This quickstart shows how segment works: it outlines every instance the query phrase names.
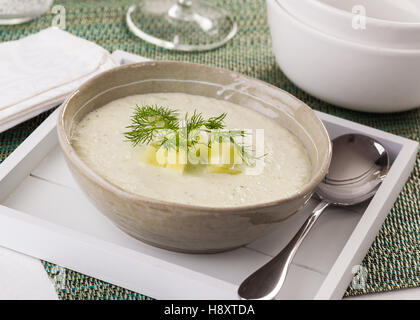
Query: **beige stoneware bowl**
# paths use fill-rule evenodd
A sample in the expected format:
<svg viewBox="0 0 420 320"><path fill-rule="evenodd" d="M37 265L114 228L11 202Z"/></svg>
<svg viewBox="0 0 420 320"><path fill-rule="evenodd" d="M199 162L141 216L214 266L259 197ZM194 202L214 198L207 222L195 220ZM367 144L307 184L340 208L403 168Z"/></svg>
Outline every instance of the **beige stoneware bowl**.
<svg viewBox="0 0 420 320"><path fill-rule="evenodd" d="M152 245L170 250L191 253L206 253L224 251L245 245L267 234L286 219L299 211L309 199L318 183L323 179L329 167L331 155L331 143L324 125L309 107L288 93L261 81L244 76L224 69L189 63L161 61L141 63L119 67L100 74L80 87L62 106L58 122L58 133L60 144L72 173L76 180L95 206L121 229L136 238ZM104 105L110 101L134 94L161 93L159 92L180 92L227 100L258 112L277 121L297 136L307 149L312 165L312 176L309 182L292 196L275 201L253 205L217 208L182 204L168 202L163 199L153 199L125 191L102 177L84 163L74 150L70 142L76 124L89 112Z"/></svg>

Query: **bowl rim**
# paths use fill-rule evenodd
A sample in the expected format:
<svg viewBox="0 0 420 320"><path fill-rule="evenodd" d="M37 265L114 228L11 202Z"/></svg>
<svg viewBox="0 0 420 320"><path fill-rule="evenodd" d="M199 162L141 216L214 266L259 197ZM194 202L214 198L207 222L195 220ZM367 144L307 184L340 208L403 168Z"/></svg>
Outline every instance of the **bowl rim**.
<svg viewBox="0 0 420 320"><path fill-rule="evenodd" d="M382 54L397 55L416 56L420 55L420 49L411 48L409 49L393 48L377 46L370 46L366 44L345 39L339 37L322 31L315 27L313 27L301 20L290 12L282 5L279 2L279 0L267 0L267 3L273 2L276 7L280 10L284 12L293 22L297 24L311 33L316 35L316 36L324 38L330 42L339 43L350 48L356 48L360 50L368 51Z"/></svg>
<svg viewBox="0 0 420 320"><path fill-rule="evenodd" d="M206 211L209 212L219 212L242 213L248 211L256 211L273 207L286 202L296 200L307 194L312 194L317 185L321 182L328 170L331 161L332 153L332 145L331 140L325 126L313 110L305 103L286 91L261 80L250 77L227 69L195 63L176 61L160 60L158 61L149 61L119 66L103 72L91 78L74 91L65 101L60 108L57 123L57 130L59 139L59 143L64 153L72 164L82 171L82 174L95 182L108 191L131 201L157 205L162 205L180 209L188 209L189 213ZM91 168L80 158L72 145L64 127L64 118L68 105L79 92L90 86L103 76L126 69L133 68L140 68L144 66L153 66L157 64L175 64L183 66L198 66L202 68L209 69L229 74L276 90L280 90L290 98L300 103L300 107L306 109L320 125L321 134L327 139L328 145L327 155L320 167L317 171L305 185L294 193L287 197L265 202L245 205L233 206L205 206L167 201L134 193L126 190L108 180Z"/></svg>
<svg viewBox="0 0 420 320"><path fill-rule="evenodd" d="M412 30L420 29L420 22L407 22L391 20L384 19L366 16L366 20L380 27L389 27L409 29L414 29ZM318 0L306 0L317 6L322 10L328 11L330 13L348 18L352 18L352 15L348 11L335 7L331 5ZM280 5L281 0L275 0Z"/></svg>

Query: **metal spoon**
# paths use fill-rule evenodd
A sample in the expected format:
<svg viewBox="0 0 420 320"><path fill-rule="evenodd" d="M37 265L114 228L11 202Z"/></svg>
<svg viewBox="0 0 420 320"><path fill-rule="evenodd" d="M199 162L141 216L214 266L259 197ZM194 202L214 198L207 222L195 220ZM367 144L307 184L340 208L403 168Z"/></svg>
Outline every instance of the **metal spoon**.
<svg viewBox="0 0 420 320"><path fill-rule="evenodd" d="M389 157L387 151L380 143L369 137L356 134L347 134L332 140L333 152L329 172L316 189L316 195L322 200L294 237L278 255L243 281L238 290L238 294L241 299L264 300L274 299L280 291L285 281L289 267L300 245L322 213L329 205L348 206L357 204L371 198L376 192L389 170Z"/></svg>

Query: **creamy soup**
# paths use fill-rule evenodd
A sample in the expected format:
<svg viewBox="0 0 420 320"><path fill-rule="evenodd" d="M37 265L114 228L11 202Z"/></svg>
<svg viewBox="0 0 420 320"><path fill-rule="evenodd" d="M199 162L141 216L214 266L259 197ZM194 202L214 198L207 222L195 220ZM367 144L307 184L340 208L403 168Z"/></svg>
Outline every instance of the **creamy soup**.
<svg viewBox="0 0 420 320"><path fill-rule="evenodd" d="M158 94L134 95L113 101L93 111L83 118L77 127L72 138L72 143L79 156L94 170L109 181L127 191L152 198L179 203L207 206L239 206L267 202L287 197L296 192L311 178L311 166L309 158L303 145L293 134L281 126L275 121L254 111L229 102L205 97L178 93L160 93ZM136 105L162 105L178 110L182 118L187 111L190 115L195 109L206 117L214 117L226 112L225 124L226 128L257 129L264 129L264 166L260 173L255 175L246 174L245 171L235 175L193 170L180 174L161 167L146 164L139 160L146 147L142 145L133 146L124 136Z"/></svg>

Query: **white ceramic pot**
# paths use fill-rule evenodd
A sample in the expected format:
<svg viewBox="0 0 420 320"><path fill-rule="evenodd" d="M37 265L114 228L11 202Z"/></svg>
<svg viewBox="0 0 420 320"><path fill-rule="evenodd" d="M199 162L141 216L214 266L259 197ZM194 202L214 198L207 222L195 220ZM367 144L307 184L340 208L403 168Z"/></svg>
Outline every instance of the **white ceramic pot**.
<svg viewBox="0 0 420 320"><path fill-rule="evenodd" d="M307 25L290 14L275 0L267 0L269 22L274 50L278 64L285 74L298 86L312 95L333 104L351 109L369 112L395 112L408 110L420 106L420 50L405 50L378 48L344 40L321 32Z"/></svg>
<svg viewBox="0 0 420 320"><path fill-rule="evenodd" d="M351 41L358 42L369 45L389 48L410 49L420 49L420 0L413 2L409 0L305 0L275 0L290 13L300 20L321 31ZM359 14L367 14L365 19Z"/></svg>

